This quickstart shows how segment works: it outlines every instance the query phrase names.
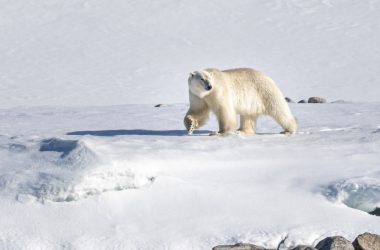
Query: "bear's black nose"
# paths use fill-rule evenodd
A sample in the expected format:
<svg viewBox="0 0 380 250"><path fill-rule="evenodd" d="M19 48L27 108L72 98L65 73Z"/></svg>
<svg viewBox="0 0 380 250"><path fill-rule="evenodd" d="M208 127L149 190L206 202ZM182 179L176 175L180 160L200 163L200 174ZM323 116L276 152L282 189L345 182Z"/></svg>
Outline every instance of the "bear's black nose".
<svg viewBox="0 0 380 250"><path fill-rule="evenodd" d="M208 91L212 89L212 87L213 86L210 85L206 86L206 90L208 90Z"/></svg>

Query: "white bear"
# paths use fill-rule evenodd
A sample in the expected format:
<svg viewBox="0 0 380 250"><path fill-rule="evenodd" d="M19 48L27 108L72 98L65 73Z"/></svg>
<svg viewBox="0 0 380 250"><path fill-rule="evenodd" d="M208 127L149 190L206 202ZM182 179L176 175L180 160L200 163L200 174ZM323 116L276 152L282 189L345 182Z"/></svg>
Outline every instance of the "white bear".
<svg viewBox="0 0 380 250"><path fill-rule="evenodd" d="M254 134L256 129L256 120L259 115L268 115L274 118L282 127L285 133L295 133L298 127L296 119L292 114L288 105L283 95L272 79L257 70L248 68L242 68L225 70L221 71L217 69L211 68L191 73L188 80L190 107L184 119L185 126L189 133L205 124L211 111L216 115L219 126L219 131L215 134L222 135L236 132L237 126L237 121L236 116L240 114L240 124L239 133L246 135Z"/></svg>

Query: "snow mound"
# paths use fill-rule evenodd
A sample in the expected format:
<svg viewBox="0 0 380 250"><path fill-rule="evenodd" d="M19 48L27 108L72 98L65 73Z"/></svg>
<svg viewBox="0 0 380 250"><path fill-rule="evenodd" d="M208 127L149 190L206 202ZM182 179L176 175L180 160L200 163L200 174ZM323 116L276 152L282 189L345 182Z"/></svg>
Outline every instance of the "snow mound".
<svg viewBox="0 0 380 250"><path fill-rule="evenodd" d="M352 208L358 209L367 212L375 211L376 207L380 207L380 181L378 178L362 177L358 177L360 178L355 178L344 180L339 181L328 186L325 194L328 199L335 202L342 203Z"/></svg>
<svg viewBox="0 0 380 250"><path fill-rule="evenodd" d="M78 140L68 140L56 138L50 138L41 141L38 146L38 152L30 150L19 151L18 155L23 152L30 165L26 168L24 164L20 164L17 168L10 169L0 176L0 192L4 194L13 194L19 202L26 203L37 201L43 203L47 201L60 202L74 201L82 199L105 192L139 188L153 182L155 177L135 173L122 164L108 162L97 155L84 141ZM14 146L9 149L15 148L25 148L20 146Z"/></svg>
<svg viewBox="0 0 380 250"><path fill-rule="evenodd" d="M40 151L50 151L61 152L62 154L61 156L62 158L66 156L72 151L78 147L78 141L76 140L64 140L56 138L50 138L52 139L47 139L42 141L40 147Z"/></svg>
<svg viewBox="0 0 380 250"><path fill-rule="evenodd" d="M49 154L39 154L35 157L39 158L41 157L43 161L47 161L54 165L75 170L78 169L85 168L90 165L95 164L97 158L94 152L88 148L88 146L83 142L76 140L65 140L57 138L50 138L41 141L39 147L39 152L46 152ZM57 155L57 152L61 154Z"/></svg>

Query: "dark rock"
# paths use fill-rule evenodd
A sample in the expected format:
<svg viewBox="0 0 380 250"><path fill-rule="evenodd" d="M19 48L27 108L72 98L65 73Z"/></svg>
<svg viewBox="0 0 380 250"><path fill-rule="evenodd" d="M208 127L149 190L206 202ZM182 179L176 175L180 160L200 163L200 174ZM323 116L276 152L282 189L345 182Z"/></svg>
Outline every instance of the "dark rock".
<svg viewBox="0 0 380 250"><path fill-rule="evenodd" d="M303 245L299 245L295 247L291 247L287 249L289 250L317 250L317 249L311 246Z"/></svg>
<svg viewBox="0 0 380 250"><path fill-rule="evenodd" d="M167 105L165 104L158 104L153 107L163 107Z"/></svg>
<svg viewBox="0 0 380 250"><path fill-rule="evenodd" d="M308 99L308 103L325 103L327 102L326 99L319 97L311 97Z"/></svg>
<svg viewBox="0 0 380 250"><path fill-rule="evenodd" d="M368 213L372 215L380 216L380 207L376 207L375 210L374 210L371 212ZM380 131L379 129L378 132Z"/></svg>
<svg viewBox="0 0 380 250"><path fill-rule="evenodd" d="M291 98L287 97L285 97L285 100L289 103L294 103L294 102Z"/></svg>
<svg viewBox="0 0 380 250"><path fill-rule="evenodd" d="M306 103L306 100L301 100L297 103Z"/></svg>
<svg viewBox="0 0 380 250"><path fill-rule="evenodd" d="M379 250L380 248L380 235L373 234L367 233L365 233L358 236L353 243L355 250Z"/></svg>
<svg viewBox="0 0 380 250"><path fill-rule="evenodd" d="M260 246L252 245L254 244L242 243L238 243L234 245L221 245L213 247L212 250L265 250L265 248Z"/></svg>
<svg viewBox="0 0 380 250"><path fill-rule="evenodd" d="M333 237L328 237L322 240L317 244L316 249L321 250L354 250L352 243L343 237L341 236L337 236Z"/></svg>

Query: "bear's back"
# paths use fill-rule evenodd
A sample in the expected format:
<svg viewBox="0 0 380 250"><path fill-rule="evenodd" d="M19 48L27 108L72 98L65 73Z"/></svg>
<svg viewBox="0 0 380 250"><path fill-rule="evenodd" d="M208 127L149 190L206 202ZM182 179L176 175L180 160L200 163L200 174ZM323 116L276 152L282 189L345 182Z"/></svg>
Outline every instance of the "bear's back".
<svg viewBox="0 0 380 250"><path fill-rule="evenodd" d="M277 89L275 82L269 77L260 71L252 68L238 68L234 69L229 69L220 71L223 76L231 83L235 85L244 87L240 85L253 86L258 91L262 93L266 92L268 89L273 90Z"/></svg>
<svg viewBox="0 0 380 250"><path fill-rule="evenodd" d="M229 69L221 71L222 73L227 75L233 78L242 80L244 79L249 80L253 80L257 78L270 78L266 76L266 75L259 71L255 69L251 68L237 68L233 69Z"/></svg>

